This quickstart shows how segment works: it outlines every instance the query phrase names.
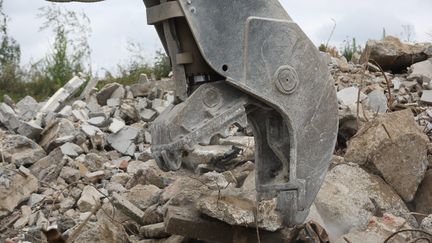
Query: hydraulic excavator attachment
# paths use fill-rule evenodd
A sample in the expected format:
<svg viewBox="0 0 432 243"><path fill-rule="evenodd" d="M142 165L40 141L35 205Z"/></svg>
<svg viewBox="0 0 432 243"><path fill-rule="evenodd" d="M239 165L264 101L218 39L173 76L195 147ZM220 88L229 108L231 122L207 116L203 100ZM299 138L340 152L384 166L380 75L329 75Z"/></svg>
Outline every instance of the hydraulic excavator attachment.
<svg viewBox="0 0 432 243"><path fill-rule="evenodd" d="M145 0L148 24L154 25L171 60L177 85L176 96L183 102L158 117L153 124L152 137L152 152L160 167L166 170L180 169L182 153L193 149L196 144L208 144L214 135L224 136L229 125L237 123L244 126L248 121L253 129L256 146L256 187L259 201L277 197L278 211L283 215L287 226L303 223L322 183L331 159L337 135L337 100L332 78L316 47L291 19L277 0L181 0L173 1Z"/></svg>
<svg viewBox="0 0 432 243"><path fill-rule="evenodd" d="M303 223L323 181L333 153L338 127L336 94L332 78L317 49L299 27L289 16L277 0L144 0L147 10L147 24L154 25L166 51L170 58L175 79L178 104L162 113L154 122L152 128L152 152L159 166L165 170L176 170L180 168L183 154L194 149L196 144L208 144L213 136L219 135L224 136L229 126L233 124L245 126L248 122L253 129L255 139L256 189L258 193L257 201L277 198L277 210L284 216L285 224L289 226ZM85 2L94 2L91 0L79 0Z"/></svg>

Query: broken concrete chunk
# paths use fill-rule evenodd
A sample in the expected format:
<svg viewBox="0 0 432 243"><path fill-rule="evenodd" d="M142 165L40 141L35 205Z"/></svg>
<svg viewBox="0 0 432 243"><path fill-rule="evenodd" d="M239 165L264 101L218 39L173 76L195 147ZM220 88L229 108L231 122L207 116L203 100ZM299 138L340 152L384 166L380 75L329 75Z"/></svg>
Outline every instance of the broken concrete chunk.
<svg viewBox="0 0 432 243"><path fill-rule="evenodd" d="M136 146L134 142L137 136L138 136L139 130L135 128L128 126L126 126L118 132L114 134L110 134L107 139L107 142L115 149L119 152L125 155L133 156L136 149Z"/></svg>
<svg viewBox="0 0 432 243"><path fill-rule="evenodd" d="M117 133L118 132L125 127L125 122L122 120L115 118L113 118L110 125L108 129L113 133Z"/></svg>
<svg viewBox="0 0 432 243"><path fill-rule="evenodd" d="M35 123L31 121L29 122L21 122L18 128L17 132L21 135L22 135L31 139L38 139L43 129L38 125Z"/></svg>
<svg viewBox="0 0 432 243"><path fill-rule="evenodd" d="M121 102L121 99L117 98L111 98L107 100L107 105L111 107L115 107L120 106Z"/></svg>
<svg viewBox="0 0 432 243"><path fill-rule="evenodd" d="M432 80L432 58L429 59L421 62L415 63L413 64L410 69L410 73L408 77L407 78L411 80L414 79L416 79L423 82Z"/></svg>
<svg viewBox="0 0 432 243"><path fill-rule="evenodd" d="M76 76L70 80L52 96L48 100L43 106L40 111L43 112L55 112L59 110L64 102L75 94L84 83L86 81Z"/></svg>
<svg viewBox="0 0 432 243"><path fill-rule="evenodd" d="M0 218L10 213L21 203L25 201L29 198L31 194L37 191L39 187L39 183L37 178L31 174L27 174L23 175L17 173L13 173L8 176L9 185L5 185L4 183L0 183Z"/></svg>
<svg viewBox="0 0 432 243"><path fill-rule="evenodd" d="M93 187L94 186L86 185L83 190L80 198L77 203L78 209L82 212L88 212L92 210L99 202L100 198L104 197L103 196L100 192Z"/></svg>
<svg viewBox="0 0 432 243"><path fill-rule="evenodd" d="M428 104L432 104L432 90L423 90L422 95L420 101L425 103Z"/></svg>
<svg viewBox="0 0 432 243"><path fill-rule="evenodd" d="M32 165L40 159L46 156L45 152L38 144L27 138L23 136L17 135L7 135L0 133L0 149L1 147L0 153L6 162L13 163L18 167L24 165Z"/></svg>
<svg viewBox="0 0 432 243"><path fill-rule="evenodd" d="M33 192L30 196L29 200L28 201L28 206L33 207L44 200L45 199L45 195L34 193Z"/></svg>
<svg viewBox="0 0 432 243"><path fill-rule="evenodd" d="M95 116L97 117L93 117L86 121L90 124L98 127L102 127L104 126L106 122L106 118L103 116Z"/></svg>
<svg viewBox="0 0 432 243"><path fill-rule="evenodd" d="M65 180L68 184L76 182L81 178L80 171L71 167L66 166L62 168L59 176Z"/></svg>
<svg viewBox="0 0 432 243"><path fill-rule="evenodd" d="M343 243L350 242L354 243L359 242L385 242L387 238L391 236L395 232L403 230L407 230L412 229L404 218L399 217L389 214L385 214L381 217L372 217L369 223L367 228L364 230L354 230L334 242L339 243ZM391 238L391 241L396 242L408 242L412 237L411 232L403 232L398 234Z"/></svg>
<svg viewBox="0 0 432 243"><path fill-rule="evenodd" d="M5 103L0 103L0 123L10 130L14 130L18 128L20 124L19 118L18 117L14 110L8 105Z"/></svg>
<svg viewBox="0 0 432 243"><path fill-rule="evenodd" d="M378 117L374 120L364 125L358 132L348 143L348 147L345 156L345 161L352 162L367 166L371 171L378 170L383 176L386 181L408 202L412 200L419 184L423 178L427 168L427 144L429 141L426 135L422 133L415 121L411 110L405 110L386 114Z"/></svg>
<svg viewBox="0 0 432 243"><path fill-rule="evenodd" d="M375 90L368 94L368 102L370 107L373 112L381 113L385 113L387 110L388 109L387 104L387 98L383 91L381 90Z"/></svg>
<svg viewBox="0 0 432 243"><path fill-rule="evenodd" d="M162 191L161 189L154 185L143 185L139 184L130 189L125 195L126 198L131 202L142 210L144 211L149 207L154 204L158 203L160 195L161 195Z"/></svg>
<svg viewBox="0 0 432 243"><path fill-rule="evenodd" d="M111 96L115 90L121 86L120 84L116 83L110 83L105 86L97 93L96 97L99 105L103 105L101 106L107 105L107 100L112 97Z"/></svg>
<svg viewBox="0 0 432 243"><path fill-rule="evenodd" d="M105 172L103 171L97 171L93 172L90 172L85 174L85 178L90 181L90 182L95 183L99 181L104 178L105 174Z"/></svg>
<svg viewBox="0 0 432 243"><path fill-rule="evenodd" d="M83 151L81 147L73 143L68 142L60 146L60 148L63 154L72 157L76 157L83 153Z"/></svg>
<svg viewBox="0 0 432 243"><path fill-rule="evenodd" d="M187 166L192 169L196 169L199 164L208 164L211 162L223 157L232 150L232 146L230 145L213 145L205 146L197 145L188 155L182 158L183 163Z"/></svg>
<svg viewBox="0 0 432 243"><path fill-rule="evenodd" d="M423 230L429 233L430 234L432 234L432 214L422 220L420 227Z"/></svg>
<svg viewBox="0 0 432 243"><path fill-rule="evenodd" d="M376 151L372 156L373 163L388 184L393 187L398 194L407 202L409 202L413 200L419 185L423 179L428 165L426 148L428 142L424 137L417 134L407 134L405 135L401 135L391 140L386 140L380 143Z"/></svg>
<svg viewBox="0 0 432 243"><path fill-rule="evenodd" d="M161 114L165 109L169 107L170 103L166 101L161 99L160 99L157 98L152 101L152 109L156 111L159 114Z"/></svg>
<svg viewBox="0 0 432 243"><path fill-rule="evenodd" d="M115 192L114 192L112 196L114 200L114 203L115 207L122 211L122 213L128 216L132 219L139 223L141 223L143 219L144 215L144 211L141 210L129 201L124 197Z"/></svg>
<svg viewBox="0 0 432 243"><path fill-rule="evenodd" d="M349 106L356 105L357 103L358 97L358 93L359 91L357 87L350 87L340 90L341 91L337 92L337 96L338 100L341 105ZM360 102L367 98L367 96L361 92L360 95Z"/></svg>
<svg viewBox="0 0 432 243"><path fill-rule="evenodd" d="M13 224L14 229L20 229L26 226L28 223L30 219L31 211L32 211L30 207L25 205L21 207L21 217Z"/></svg>
<svg viewBox="0 0 432 243"><path fill-rule="evenodd" d="M103 133L99 128L91 125L83 124L81 125L81 129L87 136L92 137L96 135L98 133Z"/></svg>
<svg viewBox="0 0 432 243"><path fill-rule="evenodd" d="M428 46L420 44L411 44L403 43L396 37L391 36L387 36L382 40L369 40L366 44L366 46L361 56L360 63L363 63L370 59L374 60L385 70L391 70L396 72L404 71L408 67L415 63L426 60L429 56L425 53L427 50Z"/></svg>
<svg viewBox="0 0 432 243"><path fill-rule="evenodd" d="M328 172L324 182L315 200L315 205L319 213L324 221L328 231L336 238L348 233L352 229L364 229L368 224L375 213L388 213L411 220L411 217L408 213L409 211L401 199L382 179L377 176L369 174L357 165L353 164L341 164L336 166Z"/></svg>
<svg viewBox="0 0 432 243"><path fill-rule="evenodd" d="M418 188L414 201L416 212L424 214L432 214L432 170L428 170L423 180Z"/></svg>
<svg viewBox="0 0 432 243"><path fill-rule="evenodd" d="M142 120L147 122L151 121L156 117L157 113L158 112L152 111L154 110L143 108L140 112L140 116Z"/></svg>
<svg viewBox="0 0 432 243"><path fill-rule="evenodd" d="M17 109L17 113L21 120L28 121L35 118L40 108L40 107L39 103L31 96L27 96L22 99L16 104Z"/></svg>
<svg viewBox="0 0 432 243"><path fill-rule="evenodd" d="M63 141L68 143L67 139L61 139L72 136L72 140L75 132L75 128L72 122L64 118L59 118L45 128L42 132L42 138L39 144L47 151L50 151L56 147L62 144L59 143ZM57 141L55 140L60 139Z"/></svg>
<svg viewBox="0 0 432 243"><path fill-rule="evenodd" d="M255 206L253 202L233 196L224 196L218 200L218 196L212 196L208 197L205 197L199 200L197 205L199 211L211 217L216 218L231 225L254 227L258 221L258 227L270 231L275 231L283 227L283 221L281 216L276 211L276 200L266 201L262 201L258 207L258 212L256 217L254 214Z"/></svg>
<svg viewBox="0 0 432 243"><path fill-rule="evenodd" d="M156 239L164 238L170 236L170 234L166 232L165 231L165 226L163 222L159 223L142 226L140 229L140 234L141 234L146 238L158 238Z"/></svg>

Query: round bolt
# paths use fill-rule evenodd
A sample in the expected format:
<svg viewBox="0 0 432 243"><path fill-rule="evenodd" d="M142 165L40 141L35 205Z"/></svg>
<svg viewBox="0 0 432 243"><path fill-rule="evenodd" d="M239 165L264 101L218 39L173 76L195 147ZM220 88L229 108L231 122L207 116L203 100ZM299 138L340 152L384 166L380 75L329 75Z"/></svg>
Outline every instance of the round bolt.
<svg viewBox="0 0 432 243"><path fill-rule="evenodd" d="M195 13L196 12L196 8L195 7L191 7L190 10L191 13Z"/></svg>
<svg viewBox="0 0 432 243"><path fill-rule="evenodd" d="M294 92L299 82L298 74L294 68L290 66L282 66L276 71L275 78L275 84L277 88L281 93L286 94L290 94Z"/></svg>
<svg viewBox="0 0 432 243"><path fill-rule="evenodd" d="M221 98L218 91L214 89L208 89L205 93L203 99L203 104L209 108L213 108L217 106L221 101Z"/></svg>
<svg viewBox="0 0 432 243"><path fill-rule="evenodd" d="M192 2L191 0L187 0L186 2L189 6L190 4L191 6Z"/></svg>

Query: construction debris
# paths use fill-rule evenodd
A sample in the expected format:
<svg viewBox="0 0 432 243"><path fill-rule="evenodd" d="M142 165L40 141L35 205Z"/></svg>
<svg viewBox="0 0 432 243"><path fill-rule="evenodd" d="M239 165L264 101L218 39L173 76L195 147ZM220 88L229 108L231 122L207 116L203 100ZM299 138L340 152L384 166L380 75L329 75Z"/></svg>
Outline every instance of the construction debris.
<svg viewBox="0 0 432 243"><path fill-rule="evenodd" d="M432 91L430 60L425 54L426 45L409 46L390 38L380 42L369 42L365 52L388 72L382 73L377 65L371 63L368 67L327 56L329 68L333 75L338 93L340 129L333 162L304 225L291 229L285 227L274 200L262 200L258 204L255 180L255 143L250 127L230 126L227 137L209 138L210 145L197 145L195 149L181 155L184 167L175 172L165 172L158 167L151 153L151 124L158 116L174 104L174 80L136 82L130 87L115 83L106 86L97 92L93 91L97 81L93 81L77 99L74 95L85 81L77 77L71 80L46 102L40 103L28 96L15 104L9 101L0 104L0 241L17 242L46 237L44 233L51 229L64 239L72 235L79 242L182 242L186 239L197 239L209 242L281 242L294 239L306 239L312 235L323 242L381 242L390 237L396 241L409 241L422 237L410 231L418 229L431 233L432 195L432 147L430 140L432 133ZM399 71L408 67L408 73ZM400 51L392 55L392 49Z"/></svg>

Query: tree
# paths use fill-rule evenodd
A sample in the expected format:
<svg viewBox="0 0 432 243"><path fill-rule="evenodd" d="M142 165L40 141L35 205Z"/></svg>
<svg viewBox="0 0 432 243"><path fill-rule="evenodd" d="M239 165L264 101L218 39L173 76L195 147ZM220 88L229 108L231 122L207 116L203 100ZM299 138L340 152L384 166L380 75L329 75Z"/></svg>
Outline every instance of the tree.
<svg viewBox="0 0 432 243"><path fill-rule="evenodd" d="M87 74L87 76L91 76L91 67L90 60L91 50L87 41L91 35L90 19L83 12L79 13L52 5L51 6L40 8L38 17L45 19L39 31L49 30L55 35L53 46L49 54L44 58L36 63L32 64L30 72L31 78L36 84L34 90L34 95L40 99L49 96L61 87L75 75L82 73Z"/></svg>
<svg viewBox="0 0 432 243"><path fill-rule="evenodd" d="M164 77L168 77L168 76L172 69L170 63L168 56L163 52L164 51L159 50L157 52L156 50L156 55L154 65L154 73L157 79L163 78Z"/></svg>
<svg viewBox="0 0 432 243"><path fill-rule="evenodd" d="M21 53L19 44L13 38L9 36L8 29L8 25L9 17L4 13L3 8L3 0L0 0L0 91L1 95L6 94L10 94L14 96L13 94L22 89L21 79L20 60Z"/></svg>

